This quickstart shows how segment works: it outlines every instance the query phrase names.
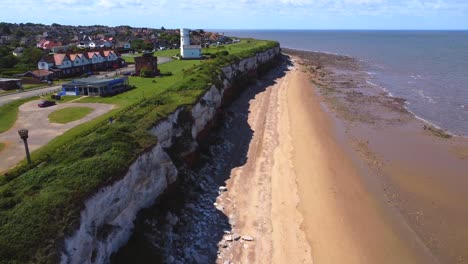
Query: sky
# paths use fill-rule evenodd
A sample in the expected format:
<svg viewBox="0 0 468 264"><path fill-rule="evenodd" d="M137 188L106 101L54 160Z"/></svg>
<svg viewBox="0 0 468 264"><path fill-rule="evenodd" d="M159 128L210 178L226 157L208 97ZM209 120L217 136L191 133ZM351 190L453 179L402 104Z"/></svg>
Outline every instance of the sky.
<svg viewBox="0 0 468 264"><path fill-rule="evenodd" d="M48 24L56 23L66 25L106 25L110 26L127 25L136 27L169 28L216 29L450 29L468 29L468 0L310 0L184 0L20 0L0 0L0 22L24 23L28 22Z"/></svg>

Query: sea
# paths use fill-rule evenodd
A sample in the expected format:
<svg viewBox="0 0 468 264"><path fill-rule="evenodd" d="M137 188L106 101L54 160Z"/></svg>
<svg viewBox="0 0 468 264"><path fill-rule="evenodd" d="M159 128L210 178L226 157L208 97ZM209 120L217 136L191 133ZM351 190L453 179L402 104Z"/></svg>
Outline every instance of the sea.
<svg viewBox="0 0 468 264"><path fill-rule="evenodd" d="M310 51L314 51L351 56L362 62L363 69L369 73L369 83L378 86L392 96L407 99L406 108L417 117L431 123L440 128L445 129L456 135L468 136L468 31L396 31L390 30L384 31L344 30L215 30L219 32L224 32L227 36L246 37L279 41L282 47Z"/></svg>

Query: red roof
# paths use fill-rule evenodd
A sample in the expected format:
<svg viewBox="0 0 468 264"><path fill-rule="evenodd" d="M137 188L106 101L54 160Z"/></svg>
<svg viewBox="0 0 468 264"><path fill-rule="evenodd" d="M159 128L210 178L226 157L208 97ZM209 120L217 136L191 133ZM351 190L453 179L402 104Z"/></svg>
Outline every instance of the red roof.
<svg viewBox="0 0 468 264"><path fill-rule="evenodd" d="M67 56L66 54L54 54L54 57L55 65L61 65L64 60Z"/></svg>
<svg viewBox="0 0 468 264"><path fill-rule="evenodd" d="M42 70L35 70L30 72L32 73L32 74L37 77L41 77L48 76L54 73L52 71Z"/></svg>
<svg viewBox="0 0 468 264"><path fill-rule="evenodd" d="M69 57L71 61L75 61L75 60L77 57L80 58L85 55L81 54L70 54Z"/></svg>

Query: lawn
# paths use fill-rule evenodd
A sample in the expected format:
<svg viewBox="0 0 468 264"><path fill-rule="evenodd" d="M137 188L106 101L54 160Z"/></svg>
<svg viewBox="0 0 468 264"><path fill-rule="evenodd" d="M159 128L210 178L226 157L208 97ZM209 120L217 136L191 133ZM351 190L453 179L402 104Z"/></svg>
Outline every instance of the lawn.
<svg viewBox="0 0 468 264"><path fill-rule="evenodd" d="M62 124L64 124L78 120L86 116L91 113L94 109L89 107L69 107L61 109L60 109L53 112L48 116L50 122Z"/></svg>
<svg viewBox="0 0 468 264"><path fill-rule="evenodd" d="M43 83L39 84L23 84L23 89L26 90L32 89L35 88L44 87L47 85ZM0 94L9 94L18 92L20 90L15 89L14 90L2 91L0 91Z"/></svg>
<svg viewBox="0 0 468 264"><path fill-rule="evenodd" d="M39 97L35 96L37 97L28 98L14 101L9 103L2 106L0 106L0 133L2 133L8 130L13 126L17 119L19 108L19 106L25 103L30 101L39 99Z"/></svg>
<svg viewBox="0 0 468 264"><path fill-rule="evenodd" d="M79 100L80 103L101 103L114 104L124 108L144 99L161 93L165 91L169 88L184 80L184 72L188 71L195 66L199 65L203 62L199 60L175 60L158 66L159 70L164 74L171 72L172 76L162 76L153 78L133 77L129 77L129 84L134 86L137 88L112 97L89 97ZM62 98L68 97L66 96Z"/></svg>

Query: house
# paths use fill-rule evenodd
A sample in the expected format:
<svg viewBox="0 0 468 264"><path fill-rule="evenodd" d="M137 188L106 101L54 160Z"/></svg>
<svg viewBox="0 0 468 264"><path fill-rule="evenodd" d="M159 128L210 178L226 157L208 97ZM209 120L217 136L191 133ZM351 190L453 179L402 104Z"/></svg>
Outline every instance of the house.
<svg viewBox="0 0 468 264"><path fill-rule="evenodd" d="M126 50L131 49L131 44L128 42L120 42L116 44L116 48L119 49L121 49Z"/></svg>
<svg viewBox="0 0 468 264"><path fill-rule="evenodd" d="M19 89L22 87L22 83L21 79L14 79L0 78L0 90L10 90Z"/></svg>
<svg viewBox="0 0 468 264"><path fill-rule="evenodd" d="M54 78L54 73L53 71L45 70L40 69L40 70L29 71L24 74L23 76L26 77L30 77L38 80L45 81L53 80Z"/></svg>
<svg viewBox="0 0 468 264"><path fill-rule="evenodd" d="M39 48L46 50L50 50L52 48L56 46L62 46L62 44L61 42L57 42L50 40L43 39L39 41L39 42L36 46Z"/></svg>
<svg viewBox="0 0 468 264"><path fill-rule="evenodd" d="M154 56L153 53L144 53L143 55L139 57L135 57L135 73L139 75L142 73L142 69L145 73L145 77L153 77L160 73L159 72L157 64L157 57Z"/></svg>
<svg viewBox="0 0 468 264"><path fill-rule="evenodd" d="M126 91L130 89L128 77L124 77L116 78L100 79L93 77L86 78L75 80L66 84L62 85L62 95L73 95L80 96L78 95L95 96L112 96Z"/></svg>
<svg viewBox="0 0 468 264"><path fill-rule="evenodd" d="M53 71L53 78L59 78L81 74L96 71L114 69L119 69L122 65L122 59L114 50L97 50L95 51L90 51L79 53L70 53L72 52L54 54L43 57L38 63L38 69L40 70Z"/></svg>
<svg viewBox="0 0 468 264"><path fill-rule="evenodd" d="M181 44L180 46L181 54L180 54L183 59L200 59L202 56L202 50L201 45L190 45L189 29L181 29L180 32L180 38Z"/></svg>

